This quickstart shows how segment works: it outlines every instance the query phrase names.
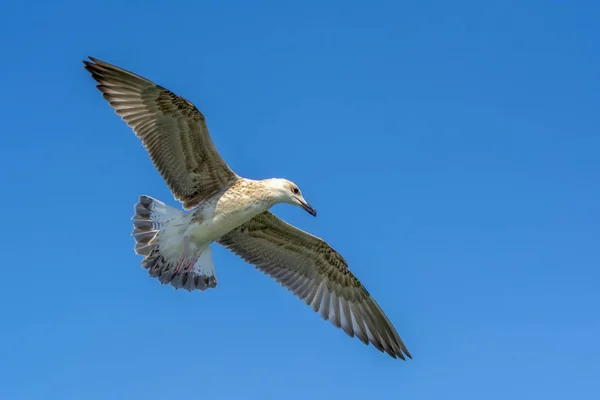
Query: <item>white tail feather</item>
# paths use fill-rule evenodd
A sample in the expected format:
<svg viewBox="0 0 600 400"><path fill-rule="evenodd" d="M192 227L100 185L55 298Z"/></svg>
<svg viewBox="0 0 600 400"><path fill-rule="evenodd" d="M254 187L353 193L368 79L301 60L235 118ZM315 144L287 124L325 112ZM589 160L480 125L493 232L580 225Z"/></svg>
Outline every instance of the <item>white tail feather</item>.
<svg viewBox="0 0 600 400"><path fill-rule="evenodd" d="M142 195L135 207L135 214L132 219L134 224L133 236L136 242L135 250L136 254L144 256L142 266L149 271L150 276L155 277L163 284L170 284L177 289L183 288L189 291L196 289L203 290L215 287L217 283L210 249L207 245L201 248L189 241L185 234L190 222L190 214L185 213L148 196Z"/></svg>

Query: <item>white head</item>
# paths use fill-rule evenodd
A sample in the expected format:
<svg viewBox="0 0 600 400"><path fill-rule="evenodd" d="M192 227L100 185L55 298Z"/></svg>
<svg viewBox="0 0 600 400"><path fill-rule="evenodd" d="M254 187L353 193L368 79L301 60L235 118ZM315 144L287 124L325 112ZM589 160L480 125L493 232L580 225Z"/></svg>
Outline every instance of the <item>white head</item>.
<svg viewBox="0 0 600 400"><path fill-rule="evenodd" d="M277 203L286 203L298 206L314 216L317 214L315 209L307 203L297 185L289 180L277 178L268 179L268 184Z"/></svg>

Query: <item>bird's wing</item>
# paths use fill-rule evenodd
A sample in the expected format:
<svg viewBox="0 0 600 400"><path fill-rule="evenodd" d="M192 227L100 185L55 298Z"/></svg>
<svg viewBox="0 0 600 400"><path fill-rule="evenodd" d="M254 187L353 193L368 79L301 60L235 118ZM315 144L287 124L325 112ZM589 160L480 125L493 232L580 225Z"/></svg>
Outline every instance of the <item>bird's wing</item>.
<svg viewBox="0 0 600 400"><path fill-rule="evenodd" d="M323 240L307 233L285 222L267 210L225 235L218 242L280 283L335 326L343 329L351 338L355 335L365 344L371 343L377 348L396 358L411 357L395 329L384 313L357 278L352 274L343 258Z"/></svg>
<svg viewBox="0 0 600 400"><path fill-rule="evenodd" d="M84 61L85 67L98 83L97 87L112 107L133 130L148 152L155 166L167 183L175 198L183 203L183 207L187 209L194 207L207 198L233 183L238 178L219 155L209 134L204 116L191 102L156 84L142 77L120 68L91 57L91 61Z"/></svg>

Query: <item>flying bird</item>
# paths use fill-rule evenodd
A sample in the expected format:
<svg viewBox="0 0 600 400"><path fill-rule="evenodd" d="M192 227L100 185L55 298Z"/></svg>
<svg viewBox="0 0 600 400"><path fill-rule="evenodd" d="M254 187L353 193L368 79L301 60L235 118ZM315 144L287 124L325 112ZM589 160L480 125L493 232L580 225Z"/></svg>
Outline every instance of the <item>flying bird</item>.
<svg viewBox="0 0 600 400"><path fill-rule="evenodd" d="M152 277L177 289L204 290L216 287L217 283L210 244L220 244L280 283L336 327L395 358L412 358L393 325L362 284L349 269L343 257L323 240L291 225L274 215L269 209L277 203L286 203L300 207L313 216L317 215L315 209L307 202L298 186L289 180L278 178L255 180L244 178L233 172L219 154L210 136L204 115L189 101L145 78L90 56L90 61L83 62L103 96L140 139L155 166L167 184L175 198L182 203L184 212L143 194L134 206L133 233L136 254L143 256L142 265Z"/></svg>

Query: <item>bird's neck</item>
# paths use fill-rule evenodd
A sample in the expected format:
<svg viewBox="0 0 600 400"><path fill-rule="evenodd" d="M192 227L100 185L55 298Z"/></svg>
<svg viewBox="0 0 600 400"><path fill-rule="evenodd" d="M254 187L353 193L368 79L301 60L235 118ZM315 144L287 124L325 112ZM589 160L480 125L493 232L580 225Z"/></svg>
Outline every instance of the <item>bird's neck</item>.
<svg viewBox="0 0 600 400"><path fill-rule="evenodd" d="M278 203L282 202L280 191L277 185L276 179L271 178L271 179L256 180L246 179L239 183L253 195L255 201L263 204L269 208Z"/></svg>

